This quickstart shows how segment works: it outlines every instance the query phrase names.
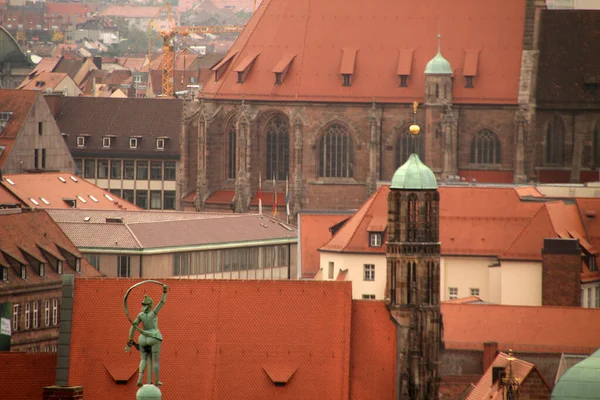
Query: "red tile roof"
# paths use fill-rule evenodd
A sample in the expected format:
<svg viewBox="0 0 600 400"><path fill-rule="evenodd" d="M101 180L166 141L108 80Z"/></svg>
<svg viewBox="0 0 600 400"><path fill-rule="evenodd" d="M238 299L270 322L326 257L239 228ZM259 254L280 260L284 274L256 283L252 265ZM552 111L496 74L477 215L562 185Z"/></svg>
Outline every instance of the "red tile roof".
<svg viewBox="0 0 600 400"><path fill-rule="evenodd" d="M17 400L22 400L41 399L43 394L43 387L54 385L55 381L57 357L56 353L31 353L9 352L0 352L0 374L4 383L2 386L2 397L6 399Z"/></svg>
<svg viewBox="0 0 600 400"><path fill-rule="evenodd" d="M77 22L81 22L87 19L86 13L93 13L94 9L91 4L81 3L63 3L46 2L45 6L46 10L45 13L47 18L51 18L54 16L59 16L59 15L63 17L68 16L73 21L74 14L78 14Z"/></svg>
<svg viewBox="0 0 600 400"><path fill-rule="evenodd" d="M57 73L44 71L28 80L27 78L19 85L18 89L33 90L44 91L47 89L55 89L57 85L61 83L64 79L69 77L66 73Z"/></svg>
<svg viewBox="0 0 600 400"><path fill-rule="evenodd" d="M98 13L101 16L121 17L134 18L152 18L160 12L161 7L132 6L111 5L106 8Z"/></svg>
<svg viewBox="0 0 600 400"><path fill-rule="evenodd" d="M506 2L483 3L477 0L460 0L452 2L429 0L416 3L408 0L395 1L375 0L369 3L348 3L342 0L303 2L292 0L265 0L256 11L228 53L236 55L217 82L208 81L204 89L204 97L235 99L361 102L370 102L374 97L379 102L411 102L424 96L424 68L437 52L437 34L442 33L441 51L454 70L453 102L460 103L516 104L519 87L525 12L525 0ZM414 49L408 87L400 87L398 83L398 62L403 49ZM467 51L479 50L475 88L466 88L463 70L469 57ZM341 68L345 67L343 53L348 48L357 49L351 86L342 86ZM273 69L285 53L297 53L280 85L275 85ZM259 53L242 84L238 84L236 69L249 55Z"/></svg>
<svg viewBox="0 0 600 400"><path fill-rule="evenodd" d="M368 304L354 309L351 297L351 284L346 282L182 280L170 279L163 281L170 286L167 301L160 314L160 329L165 339L161 347L161 389L165 398L259 399L325 399L348 398L349 391L366 394L362 398L368 398L369 391L393 393L394 360L396 332L383 304ZM139 364L139 355L134 351L128 355L123 351L130 325L123 315L123 296L126 290L139 280L119 279L83 280L76 280L68 385L84 385L86 397L97 399L134 398L136 390L135 377L124 384L117 384L112 376L127 377ZM157 285L148 285L132 292L129 301L130 308L135 314L145 291L158 302L161 290ZM270 376L280 379L294 371L284 388L275 385ZM102 307L96 307L98 293L102 293ZM105 329L108 320L112 329Z"/></svg>
<svg viewBox="0 0 600 400"><path fill-rule="evenodd" d="M0 182L2 186L30 208L73 208L64 199L71 199L76 200L76 208L99 209L116 209L139 210L138 207L99 187L81 178L69 173L37 173L31 174L5 175Z"/></svg>
<svg viewBox="0 0 600 400"><path fill-rule="evenodd" d="M504 400L503 389L499 380L492 384L492 375L494 367L504 367L508 377L508 371L509 365L508 354L500 352L496 357L492 364L466 398L466 400ZM537 374L545 385L546 393L535 393L539 395L544 394L549 397L551 391L549 385L544 380L534 364L529 362L516 358L509 364L512 371L512 375L522 386L531 374Z"/></svg>
<svg viewBox="0 0 600 400"><path fill-rule="evenodd" d="M444 323L444 341L447 349L480 350L485 342L492 341L498 343L500 349L506 351L510 348L516 352L547 353L559 353L563 352L589 354L600 347L600 309L568 307L542 307L468 304L449 304L444 302L441 306Z"/></svg>
<svg viewBox="0 0 600 400"><path fill-rule="evenodd" d="M35 102L38 98L39 92L35 91L3 89L0 92L0 109L4 112L13 112L5 127L0 132L0 147L5 147L0 154L0 171L1 171L11 151L17 137L21 131L29 116L33 108Z"/></svg>
<svg viewBox="0 0 600 400"><path fill-rule="evenodd" d="M331 214L313 213L302 211L299 215L299 234L302 236L299 238L301 249L301 258L302 278L312 278L316 275L320 268L320 257L317 250L329 241L332 236L329 228L346 219L351 216L351 212Z"/></svg>

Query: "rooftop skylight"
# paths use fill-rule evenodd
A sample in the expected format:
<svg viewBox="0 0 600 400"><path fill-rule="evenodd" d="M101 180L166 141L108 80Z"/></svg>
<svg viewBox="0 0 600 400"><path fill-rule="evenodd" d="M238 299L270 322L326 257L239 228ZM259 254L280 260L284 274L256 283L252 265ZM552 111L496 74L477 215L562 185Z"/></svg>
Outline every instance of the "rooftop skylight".
<svg viewBox="0 0 600 400"><path fill-rule="evenodd" d="M39 206L39 202L36 200L32 198L30 198L30 201L37 206L38 204Z"/></svg>
<svg viewBox="0 0 600 400"><path fill-rule="evenodd" d="M66 183L66 181L63 177L59 176L58 178L61 182Z"/></svg>

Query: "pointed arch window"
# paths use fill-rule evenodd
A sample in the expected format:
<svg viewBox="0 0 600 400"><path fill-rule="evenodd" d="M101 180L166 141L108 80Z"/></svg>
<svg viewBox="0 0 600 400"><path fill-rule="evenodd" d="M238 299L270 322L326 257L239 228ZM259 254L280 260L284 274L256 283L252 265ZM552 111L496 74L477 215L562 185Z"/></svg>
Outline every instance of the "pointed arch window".
<svg viewBox="0 0 600 400"><path fill-rule="evenodd" d="M267 149L266 160L266 179L285 180L289 173L289 124L286 118L276 115L269 120L266 127L266 145Z"/></svg>
<svg viewBox="0 0 600 400"><path fill-rule="evenodd" d="M414 242L418 240L418 218L419 220L418 211L419 213L417 195L411 194L408 199L407 226L407 242Z"/></svg>
<svg viewBox="0 0 600 400"><path fill-rule="evenodd" d="M403 132L398 135L396 142L396 165L399 166L404 164L412 153L417 153L420 159L424 162L424 142L422 133L418 135L413 135L408 132L408 127L404 128L406 129L402 129Z"/></svg>
<svg viewBox="0 0 600 400"><path fill-rule="evenodd" d="M501 145L498 136L492 131L488 129L483 129L474 137L471 148L471 163L480 164L497 164L501 163Z"/></svg>
<svg viewBox="0 0 600 400"><path fill-rule="evenodd" d="M232 179L236 179L236 168L237 170L236 161L236 127L232 120L229 124L226 131L227 137L227 178Z"/></svg>
<svg viewBox="0 0 600 400"><path fill-rule="evenodd" d="M319 150L320 155L319 160L319 177L346 178L353 177L353 141L346 127L338 123L334 123L328 126L321 138Z"/></svg>
<svg viewBox="0 0 600 400"><path fill-rule="evenodd" d="M563 153L564 133L565 131L564 124L559 116L555 115L548 123L546 130L546 164L556 164L561 165L563 162Z"/></svg>

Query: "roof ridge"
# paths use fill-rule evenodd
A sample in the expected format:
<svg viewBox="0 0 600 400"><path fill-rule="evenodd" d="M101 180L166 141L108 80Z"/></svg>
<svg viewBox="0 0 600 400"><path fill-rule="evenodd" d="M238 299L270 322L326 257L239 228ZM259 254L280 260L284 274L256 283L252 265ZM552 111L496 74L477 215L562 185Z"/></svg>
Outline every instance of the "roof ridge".
<svg viewBox="0 0 600 400"><path fill-rule="evenodd" d="M144 248L141 243L137 237L130 228L128 223L124 222L123 224L131 235L132 235L133 238L138 245L140 249L144 249Z"/></svg>
<svg viewBox="0 0 600 400"><path fill-rule="evenodd" d="M532 225L533 221L535 221L539 213L543 210L545 210L547 216L550 221L551 219L545 207L545 203L542 203L542 207L540 207L529 221L523 228L507 248L500 254L499 253L499 257L503 258L507 253L508 255L509 250L513 248L517 242L524 234L528 227ZM553 230L556 235L556 231L553 226L552 228Z"/></svg>

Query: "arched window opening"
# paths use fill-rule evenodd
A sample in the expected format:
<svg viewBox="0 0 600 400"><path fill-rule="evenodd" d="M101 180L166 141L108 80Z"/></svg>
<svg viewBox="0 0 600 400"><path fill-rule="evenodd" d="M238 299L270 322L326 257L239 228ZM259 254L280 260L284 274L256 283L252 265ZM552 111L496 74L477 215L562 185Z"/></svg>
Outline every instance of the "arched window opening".
<svg viewBox="0 0 600 400"><path fill-rule="evenodd" d="M407 304L411 304L412 285L413 281L412 271L411 264L409 261L407 264L407 281L406 285L407 291Z"/></svg>
<svg viewBox="0 0 600 400"><path fill-rule="evenodd" d="M412 153L417 153L421 161L425 162L424 155L424 146L423 133L416 135L411 135L407 127L406 130L398 135L396 142L396 165L400 166L404 164Z"/></svg>
<svg viewBox="0 0 600 400"><path fill-rule="evenodd" d="M478 133L476 137L473 140L471 148L471 163L480 164L497 164L501 163L501 145L498 136L492 131L488 129L484 129Z"/></svg>
<svg viewBox="0 0 600 400"><path fill-rule="evenodd" d="M432 200L430 195L428 194L425 198L425 209L424 213L425 219L425 228L426 236L425 240L428 241L432 241L431 229L434 219L432 213L433 213Z"/></svg>
<svg viewBox="0 0 600 400"><path fill-rule="evenodd" d="M409 195L408 204L408 210L407 214L408 218L407 225L407 242L414 242L418 240L418 218L419 220L418 211L418 203L416 195Z"/></svg>
<svg viewBox="0 0 600 400"><path fill-rule="evenodd" d="M235 179L237 166L236 165L236 127L234 123L230 122L228 126L227 133L227 150L228 148L227 157L228 164L227 171L227 175L228 179Z"/></svg>
<svg viewBox="0 0 600 400"><path fill-rule="evenodd" d="M289 124L286 118L279 115L273 117L268 121L266 129L266 145L267 149L266 160L266 179L284 180L288 177L289 171Z"/></svg>
<svg viewBox="0 0 600 400"><path fill-rule="evenodd" d="M327 128L321 139L320 146L319 177L347 178L353 176L353 141L346 127L338 123L334 123Z"/></svg>
<svg viewBox="0 0 600 400"><path fill-rule="evenodd" d="M565 130L563 122L559 116L555 115L548 123L546 131L546 164L554 164L561 165L563 162L563 154L564 132Z"/></svg>

